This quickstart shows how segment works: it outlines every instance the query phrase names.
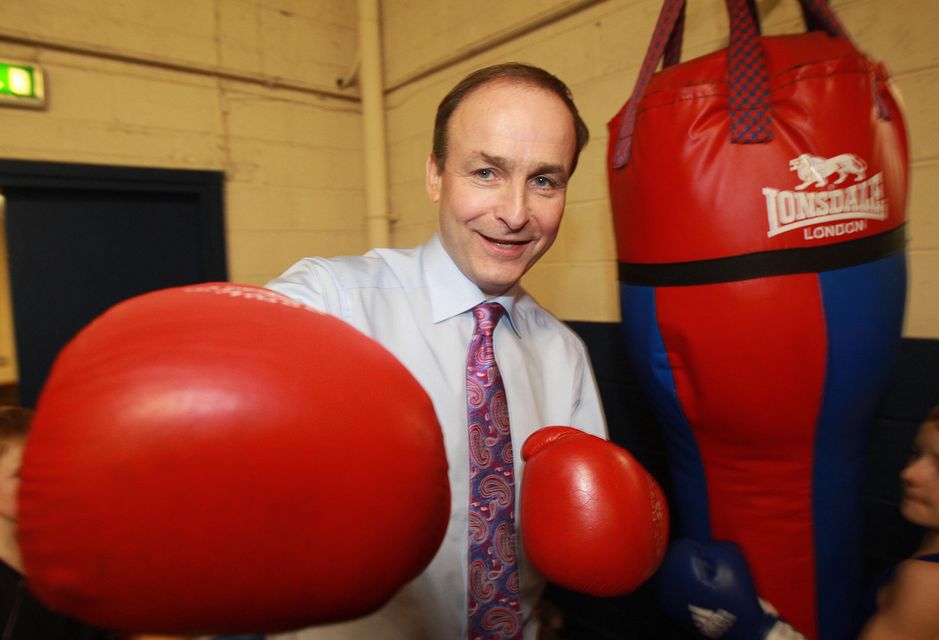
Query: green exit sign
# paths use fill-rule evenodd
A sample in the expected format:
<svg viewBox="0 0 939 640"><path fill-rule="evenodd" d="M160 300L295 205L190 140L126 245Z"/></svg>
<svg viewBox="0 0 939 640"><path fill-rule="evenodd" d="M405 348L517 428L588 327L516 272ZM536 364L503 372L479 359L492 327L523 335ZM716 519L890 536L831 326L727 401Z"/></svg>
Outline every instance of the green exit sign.
<svg viewBox="0 0 939 640"><path fill-rule="evenodd" d="M38 65L27 63L0 60L0 103L6 104L42 108L45 104L44 77L42 69Z"/></svg>

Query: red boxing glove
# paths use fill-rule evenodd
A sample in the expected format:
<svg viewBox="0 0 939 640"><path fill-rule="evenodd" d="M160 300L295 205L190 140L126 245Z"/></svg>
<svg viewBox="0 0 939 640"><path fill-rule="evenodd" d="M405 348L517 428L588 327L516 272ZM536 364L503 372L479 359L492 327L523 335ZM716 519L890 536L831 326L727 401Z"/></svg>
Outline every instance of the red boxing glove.
<svg viewBox="0 0 939 640"><path fill-rule="evenodd" d="M606 440L569 427L546 427L531 435L523 445L522 456L525 461L520 506L521 532L526 553L532 563L549 581L568 589L597 596L621 595L633 591L653 574L661 562L667 546L669 521L666 501L658 483L626 450Z"/></svg>
<svg viewBox="0 0 939 640"><path fill-rule="evenodd" d="M109 629L172 634L222 634L277 631L358 617L379 607L432 560L448 524L450 496L443 440L430 399L414 378L387 350L351 326L266 289L228 284L208 284L157 291L122 302L91 323L60 352L40 398L22 466L19 537L31 589L54 609Z"/></svg>

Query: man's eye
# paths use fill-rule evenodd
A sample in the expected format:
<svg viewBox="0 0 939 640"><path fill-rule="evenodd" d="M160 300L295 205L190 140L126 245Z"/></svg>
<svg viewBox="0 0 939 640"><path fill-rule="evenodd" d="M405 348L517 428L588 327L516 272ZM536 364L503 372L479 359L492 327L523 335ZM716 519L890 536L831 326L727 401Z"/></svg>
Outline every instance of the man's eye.
<svg viewBox="0 0 939 640"><path fill-rule="evenodd" d="M539 188L550 188L556 185L555 181L545 176L538 176L533 179L534 184Z"/></svg>
<svg viewBox="0 0 939 640"><path fill-rule="evenodd" d="M480 169L475 172L475 175L479 178L486 180L493 179L494 175L493 169L485 168L484 169Z"/></svg>

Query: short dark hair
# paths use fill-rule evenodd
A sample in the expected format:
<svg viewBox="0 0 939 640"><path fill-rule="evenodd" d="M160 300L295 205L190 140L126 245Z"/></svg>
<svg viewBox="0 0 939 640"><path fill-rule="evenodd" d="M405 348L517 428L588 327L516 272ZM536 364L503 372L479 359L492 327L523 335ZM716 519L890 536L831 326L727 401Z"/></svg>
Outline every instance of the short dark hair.
<svg viewBox="0 0 939 640"><path fill-rule="evenodd" d="M454 111L469 94L488 83L503 80L518 84L529 85L549 91L559 97L567 107L572 116L575 132L575 150L571 168L571 174L576 167L580 153L589 140L589 129L579 114L569 89L565 83L552 74L540 68L526 64L513 62L495 65L477 70L467 76L446 95L438 106L435 121L432 152L437 165L442 169L446 159L448 139L448 123Z"/></svg>
<svg viewBox="0 0 939 640"><path fill-rule="evenodd" d="M34 413L31 409L10 405L0 405L0 453L3 453L9 442L18 439L24 439L29 432Z"/></svg>

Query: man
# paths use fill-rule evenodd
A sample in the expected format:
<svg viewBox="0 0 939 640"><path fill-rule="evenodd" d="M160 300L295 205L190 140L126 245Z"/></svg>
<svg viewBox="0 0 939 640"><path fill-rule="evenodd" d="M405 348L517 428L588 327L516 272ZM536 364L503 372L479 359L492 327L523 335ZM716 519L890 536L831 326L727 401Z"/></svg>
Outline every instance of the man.
<svg viewBox="0 0 939 640"><path fill-rule="evenodd" d="M529 434L547 425L569 425L606 438L606 428L597 389L583 344L574 333L538 305L518 284L522 276L554 243L562 218L568 182L589 136L565 85L546 71L526 65L505 64L471 73L442 100L436 117L433 150L426 164L426 191L438 207L439 233L427 243L413 250L376 249L361 257L303 259L267 286L342 319L379 341L397 356L429 393L443 431L449 465L452 499L451 516L445 540L428 569L378 612L359 621L302 632L301 637L401 639L534 638L538 632L535 611L545 580L531 568L518 544L511 545L508 555L517 555L518 579L509 581L516 601L505 609L518 619L505 621L503 631L478 631L469 618L478 606L469 602L469 582L478 577L467 569L470 517L470 451L467 410L467 350L474 332L474 308L487 301L501 304L506 314L494 316L494 355L503 379L511 436L508 458L511 476L512 449L518 452ZM514 456L514 494L518 496L522 462ZM400 517L408 517L405 495Z"/></svg>

